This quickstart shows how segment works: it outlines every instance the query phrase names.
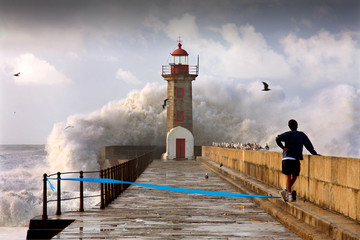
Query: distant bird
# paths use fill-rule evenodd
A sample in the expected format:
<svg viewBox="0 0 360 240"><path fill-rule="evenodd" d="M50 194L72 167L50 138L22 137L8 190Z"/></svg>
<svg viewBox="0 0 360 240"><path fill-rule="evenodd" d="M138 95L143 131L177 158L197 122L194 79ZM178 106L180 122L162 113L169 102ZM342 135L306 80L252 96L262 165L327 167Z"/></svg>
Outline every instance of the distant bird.
<svg viewBox="0 0 360 240"><path fill-rule="evenodd" d="M222 165L224 164L220 163L220 167L224 166Z"/></svg>
<svg viewBox="0 0 360 240"><path fill-rule="evenodd" d="M272 89L269 89L269 86L266 82L262 82L264 86L264 90L263 88L262 91L268 91Z"/></svg>
<svg viewBox="0 0 360 240"><path fill-rule="evenodd" d="M72 128L74 128L74 126L69 126L71 125L67 126L66 125L65 129Z"/></svg>
<svg viewBox="0 0 360 240"><path fill-rule="evenodd" d="M19 77L20 76L20 72L19 72L15 74L14 75L14 76Z"/></svg>
<svg viewBox="0 0 360 240"><path fill-rule="evenodd" d="M209 178L208 173L205 174L205 175L206 180L207 179Z"/></svg>
<svg viewBox="0 0 360 240"><path fill-rule="evenodd" d="M166 104L168 100L169 99L165 99L164 102L163 106L162 104L163 109L165 109L165 107L169 106L167 105Z"/></svg>

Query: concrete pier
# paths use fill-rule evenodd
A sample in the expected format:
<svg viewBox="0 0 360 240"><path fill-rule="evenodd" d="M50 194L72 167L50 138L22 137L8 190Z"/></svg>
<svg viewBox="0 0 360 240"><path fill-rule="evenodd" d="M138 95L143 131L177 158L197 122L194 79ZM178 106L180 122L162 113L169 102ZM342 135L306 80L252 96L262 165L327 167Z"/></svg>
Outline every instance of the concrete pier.
<svg viewBox="0 0 360 240"><path fill-rule="evenodd" d="M85 212L75 212L65 213L59 218L68 219L76 220L52 239L191 239L301 239L278 222L248 198L229 198L180 193L151 189L132 185L119 197L104 210L95 207L91 209L85 209ZM165 162L155 159L136 182L205 190L232 192L239 192L236 188L205 168L198 161L171 161ZM207 172L209 177L205 178Z"/></svg>

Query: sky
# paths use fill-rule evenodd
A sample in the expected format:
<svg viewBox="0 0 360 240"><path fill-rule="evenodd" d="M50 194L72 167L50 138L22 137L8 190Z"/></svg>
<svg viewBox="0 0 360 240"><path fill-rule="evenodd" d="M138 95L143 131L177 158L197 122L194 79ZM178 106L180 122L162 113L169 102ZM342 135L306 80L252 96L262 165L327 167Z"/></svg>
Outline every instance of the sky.
<svg viewBox="0 0 360 240"><path fill-rule="evenodd" d="M262 81L268 82L277 99L273 106L283 106L270 115L268 125L279 125L279 120L286 130L287 111L295 105L296 115L302 120L304 127L312 125L307 120L309 116L320 125L328 124L311 132L314 134L323 134L329 129L347 132L339 135L337 141L348 141L355 138L355 144L359 144L359 114L360 76L359 72L360 44L360 2L355 0L335 1L314 0L310 1L289 0L267 1L260 0L196 1L181 0L155 1L115 1L67 0L39 1L0 0L0 144L45 144L56 123L66 122L69 116L88 116L112 102L127 99L135 92L143 92L151 86L162 90L153 92L159 95L159 107L166 94L165 87L167 83L161 76L161 66L169 63L171 52L177 48L177 41L180 34L184 50L189 51L189 65L195 65L199 54L200 70L198 78L193 84L194 98L200 105L206 103L208 108L219 99L226 99L227 103L236 104L238 94L251 98L248 104L259 101L256 94L261 94ZM244 106L243 110L236 110L236 115L246 116L238 128L251 127L252 122L260 116ZM206 115L206 109L199 109L197 114ZM227 113L231 119L232 109Z"/></svg>

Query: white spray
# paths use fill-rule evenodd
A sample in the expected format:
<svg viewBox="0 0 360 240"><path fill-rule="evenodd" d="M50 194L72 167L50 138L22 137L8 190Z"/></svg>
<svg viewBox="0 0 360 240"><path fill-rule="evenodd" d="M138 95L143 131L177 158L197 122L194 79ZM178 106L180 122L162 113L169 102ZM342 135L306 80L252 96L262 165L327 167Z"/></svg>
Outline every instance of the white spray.
<svg viewBox="0 0 360 240"><path fill-rule="evenodd" d="M78 115L69 116L65 123L59 123L55 124L53 130L48 139L48 143L46 149L48 153L47 161L49 161L52 172L63 171L100 170L98 160L100 156L100 150L102 146L111 145L161 145L165 140L166 129L164 127L166 119L166 113L161 106L162 101L166 96L166 91L165 86L159 87L152 84L148 84L140 91L134 91L130 93L126 99L116 102L111 102L98 111L96 111L86 116Z"/></svg>

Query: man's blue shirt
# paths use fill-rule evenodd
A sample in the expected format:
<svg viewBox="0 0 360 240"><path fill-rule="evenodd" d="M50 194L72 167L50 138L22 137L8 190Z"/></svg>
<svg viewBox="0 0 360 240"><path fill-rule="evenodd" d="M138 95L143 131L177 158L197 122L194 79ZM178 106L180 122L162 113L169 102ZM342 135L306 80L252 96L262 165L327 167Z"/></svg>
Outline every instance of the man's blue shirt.
<svg viewBox="0 0 360 240"><path fill-rule="evenodd" d="M297 160L302 160L303 158L302 152L303 150L303 145L311 154L316 155L317 153L314 149L314 148L311 142L304 132L293 130L291 131L285 132L281 134L276 137L276 142L278 146L283 149L286 148L289 150L287 152L283 152L283 158L290 157L290 158L294 158ZM281 143L284 142L285 146Z"/></svg>

